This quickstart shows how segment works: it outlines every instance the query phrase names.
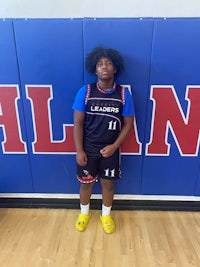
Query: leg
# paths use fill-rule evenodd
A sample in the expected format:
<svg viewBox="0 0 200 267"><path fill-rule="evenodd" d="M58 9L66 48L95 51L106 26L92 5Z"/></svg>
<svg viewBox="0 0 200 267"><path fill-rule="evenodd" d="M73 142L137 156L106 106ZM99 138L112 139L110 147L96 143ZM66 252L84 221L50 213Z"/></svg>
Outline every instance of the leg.
<svg viewBox="0 0 200 267"><path fill-rule="evenodd" d="M102 189L103 205L107 206L108 207L112 206L114 194L114 181L120 177L120 160L119 149L115 151L115 152L113 155L107 158L106 157L102 157L100 161L100 168L99 166L100 171L99 176L100 174L101 180L100 178Z"/></svg>
<svg viewBox="0 0 200 267"><path fill-rule="evenodd" d="M110 217L110 213L112 206L114 194L114 181L112 180L108 180L101 178L102 192L103 203L102 204L102 214L100 217L103 227L104 231L107 233L111 233L115 231L115 224L111 216Z"/></svg>
<svg viewBox="0 0 200 267"><path fill-rule="evenodd" d="M90 197L91 197L93 187L94 183L94 182L90 183L85 183L87 184L81 183L80 188L80 205L81 211L79 215L75 225L77 230L82 232L83 231L86 229L88 222L91 216L91 215L89 212Z"/></svg>
<svg viewBox="0 0 200 267"><path fill-rule="evenodd" d="M84 231L86 228L91 215L89 211L90 200L92 192L93 187L97 177L97 167L98 159L94 158L88 157L88 161L86 166L83 166L77 165L77 177L80 182L81 182L80 187L80 205L81 211L76 222L76 229L79 231Z"/></svg>
<svg viewBox="0 0 200 267"><path fill-rule="evenodd" d="M100 182L101 180L102 191L103 205L107 207L111 207L113 202L114 192L114 181L112 180L108 180L101 178Z"/></svg>
<svg viewBox="0 0 200 267"><path fill-rule="evenodd" d="M89 204L91 195L92 194L92 190L95 182L91 182L93 183L81 183L80 188L80 202L82 205L86 205Z"/></svg>
<svg viewBox="0 0 200 267"><path fill-rule="evenodd" d="M102 207L102 214L100 217L103 227L104 231L107 233L111 233L115 231L115 224L110 214L113 202L114 192L114 180L120 177L120 173L119 162L120 164L119 157L119 148L113 155L107 158L102 157L101 159L100 168L100 172L102 191L102 196L103 200Z"/></svg>
<svg viewBox="0 0 200 267"><path fill-rule="evenodd" d="M88 156L88 161L86 166L81 166L77 164L77 177L80 182L80 203L83 205L87 205L90 201L90 199L92 192L93 187L97 178L98 170L98 158L92 157L94 158L92 158Z"/></svg>

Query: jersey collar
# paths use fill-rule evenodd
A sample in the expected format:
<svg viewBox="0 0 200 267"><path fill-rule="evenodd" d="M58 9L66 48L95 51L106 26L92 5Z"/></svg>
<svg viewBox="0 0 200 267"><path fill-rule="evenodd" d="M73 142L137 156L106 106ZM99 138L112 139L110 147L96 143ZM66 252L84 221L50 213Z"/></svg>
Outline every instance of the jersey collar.
<svg viewBox="0 0 200 267"><path fill-rule="evenodd" d="M104 90L102 90L99 86L98 81L96 84L97 89L102 93L107 94L112 94L116 89L116 84L115 82L112 89Z"/></svg>

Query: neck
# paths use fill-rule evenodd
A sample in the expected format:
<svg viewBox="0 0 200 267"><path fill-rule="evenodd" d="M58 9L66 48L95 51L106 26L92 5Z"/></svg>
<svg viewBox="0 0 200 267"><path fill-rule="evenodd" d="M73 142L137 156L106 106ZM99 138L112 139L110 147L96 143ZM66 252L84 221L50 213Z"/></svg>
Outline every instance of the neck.
<svg viewBox="0 0 200 267"><path fill-rule="evenodd" d="M113 80L107 81L102 81L98 80L98 83L99 87L103 90L107 90L113 88L114 81Z"/></svg>

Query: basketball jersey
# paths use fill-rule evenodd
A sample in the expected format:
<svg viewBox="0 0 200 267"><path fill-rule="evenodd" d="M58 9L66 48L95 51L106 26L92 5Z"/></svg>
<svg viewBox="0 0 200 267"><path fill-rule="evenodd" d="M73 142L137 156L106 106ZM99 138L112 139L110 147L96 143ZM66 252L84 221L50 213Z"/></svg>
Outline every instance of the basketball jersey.
<svg viewBox="0 0 200 267"><path fill-rule="evenodd" d="M86 97L85 102L86 107L84 125L84 147L85 151L89 152L94 153L99 150L106 145L114 143L119 134L121 130L123 121L122 116L123 107L124 103L124 92L125 88L115 84L112 90L108 92L100 89L97 83L88 85Z"/></svg>

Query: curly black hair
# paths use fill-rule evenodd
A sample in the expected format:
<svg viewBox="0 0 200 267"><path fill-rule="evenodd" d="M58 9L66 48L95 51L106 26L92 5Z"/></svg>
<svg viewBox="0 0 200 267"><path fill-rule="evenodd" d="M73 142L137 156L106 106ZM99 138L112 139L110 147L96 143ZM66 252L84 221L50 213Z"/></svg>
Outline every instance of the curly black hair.
<svg viewBox="0 0 200 267"><path fill-rule="evenodd" d="M96 65L100 58L105 57L112 61L113 64L116 69L116 76L120 76L119 75L124 69L124 64L123 59L119 52L116 50L112 48L107 48L100 46L99 46L95 48L87 55L85 64L87 71L91 74L95 74L96 72Z"/></svg>

